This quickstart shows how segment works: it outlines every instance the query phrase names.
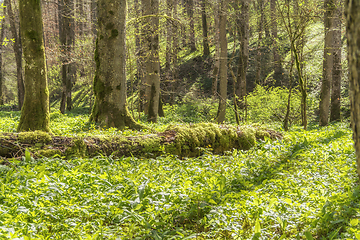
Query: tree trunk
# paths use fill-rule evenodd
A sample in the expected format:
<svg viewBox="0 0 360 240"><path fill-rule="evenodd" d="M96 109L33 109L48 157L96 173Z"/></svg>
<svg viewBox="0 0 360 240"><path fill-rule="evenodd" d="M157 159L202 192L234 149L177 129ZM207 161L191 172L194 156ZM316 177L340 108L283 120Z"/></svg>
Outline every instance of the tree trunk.
<svg viewBox="0 0 360 240"><path fill-rule="evenodd" d="M173 25L172 21L168 20L166 22L166 47L165 60L166 58L165 67L164 71L165 70L168 79L172 79L172 78L170 70L171 66L172 50L172 38L173 34L172 29L173 31L172 23ZM173 0L166 0L166 4L167 6L166 10L167 12L167 16L172 17L173 4Z"/></svg>
<svg viewBox="0 0 360 240"><path fill-rule="evenodd" d="M4 77L3 71L4 73L3 62L3 44L5 29L5 17L1 22L0 39L0 105L3 105L4 103L4 94L3 96L4 88Z"/></svg>
<svg viewBox="0 0 360 240"><path fill-rule="evenodd" d="M203 56L209 56L210 54L210 50L208 40L208 28L207 23L206 6L206 0L201 0L201 9L202 21L203 39Z"/></svg>
<svg viewBox="0 0 360 240"><path fill-rule="evenodd" d="M114 127L120 129L124 129L126 125L127 127L138 129L142 127L134 121L127 108L126 103L126 77L125 62L126 58L125 39L126 7L126 1L98 0L98 35L96 43L95 59L96 63L96 71L94 81L94 85L95 101L90 120L95 122L104 127Z"/></svg>
<svg viewBox="0 0 360 240"><path fill-rule="evenodd" d="M278 46L278 31L277 26L276 5L276 0L272 0L270 1L271 19L271 28L273 49L274 69L274 76L275 86L283 86L283 73L281 61Z"/></svg>
<svg viewBox="0 0 360 240"><path fill-rule="evenodd" d="M257 9L259 13L260 11L260 17L258 17L258 39L257 43L258 43L257 49L256 62L255 83L257 84L261 84L261 72L262 68L261 63L262 55L262 51L263 25L263 20L264 22L263 15L263 0L257 0Z"/></svg>
<svg viewBox="0 0 360 240"><path fill-rule="evenodd" d="M342 7L339 5L335 11L334 24L334 57L333 62L332 81L331 104L330 121L340 121L340 111L341 83L342 73L341 56L342 45L341 38L341 25L342 11Z"/></svg>
<svg viewBox="0 0 360 240"><path fill-rule="evenodd" d="M330 100L330 95L332 74L333 64L333 46L334 42L333 35L333 22L334 22L333 18L334 14L335 0L325 0L324 3L325 12L324 13L324 28L325 32L323 66L323 77L322 81L320 97L319 114L320 114L319 119L319 126L326 126L328 123L329 110Z"/></svg>
<svg viewBox="0 0 360 240"><path fill-rule="evenodd" d="M219 24L219 1L216 0L213 11L214 11L214 28L216 29L215 32L215 54L214 59L215 63L214 64L213 75L212 92L214 97L217 97L218 89L218 83L220 64L220 48L219 29L220 29Z"/></svg>
<svg viewBox="0 0 360 240"><path fill-rule="evenodd" d="M22 57L22 50L20 34L18 35L16 27L16 22L14 14L12 10L12 7L11 0L4 0L4 3L6 7L10 22L10 30L14 39L13 47L15 55L16 64L17 76L18 100L18 106L19 110L21 110L24 102L25 89L23 76Z"/></svg>
<svg viewBox="0 0 360 240"><path fill-rule="evenodd" d="M190 21L190 29L189 36L190 34L190 39L189 43L190 49L191 52L195 52L197 50L196 45L195 36L195 32L194 15L194 0L188 0L186 6L187 13L189 17Z"/></svg>
<svg viewBox="0 0 360 240"><path fill-rule="evenodd" d="M220 75L219 73L220 79L220 93L218 113L217 120L218 123L223 123L225 120L226 109L227 91L227 41L226 34L227 12L227 0L222 0L221 3L220 13L219 20L219 26L220 52Z"/></svg>
<svg viewBox="0 0 360 240"><path fill-rule="evenodd" d="M246 76L248 63L249 53L249 47L248 49L249 41L249 10L250 0L242 0L241 14L239 15L238 22L238 32L240 45L239 58L237 74L236 85L236 95L239 99L238 98L239 107L244 110L245 106L246 88Z"/></svg>
<svg viewBox="0 0 360 240"><path fill-rule="evenodd" d="M160 74L159 51L159 37L158 33L159 27L159 18L152 15L157 15L159 12L159 0L142 0L143 16L148 16L147 19L148 24L143 27L144 45L146 49L146 57L145 61L146 69L146 85L145 94L146 98L147 120L150 122L157 122L159 102L160 90Z"/></svg>
<svg viewBox="0 0 360 240"><path fill-rule="evenodd" d="M94 39L96 38L97 34L97 7L96 0L91 0L91 25L92 33L94 37Z"/></svg>
<svg viewBox="0 0 360 240"><path fill-rule="evenodd" d="M20 31L22 39L22 44L24 52L25 68L25 93L24 102L18 127L18 131L31 131L40 130L48 132L50 131L49 124L50 120L49 115L49 97L45 56L43 37L42 17L40 0L19 0L20 26Z"/></svg>
<svg viewBox="0 0 360 240"><path fill-rule="evenodd" d="M360 179L360 40L359 42L360 36L360 0L345 0L345 12L347 23L347 33L348 53L349 69L350 77L349 75L350 85L351 114L352 129L354 133L353 136L354 140L357 159L357 172Z"/></svg>

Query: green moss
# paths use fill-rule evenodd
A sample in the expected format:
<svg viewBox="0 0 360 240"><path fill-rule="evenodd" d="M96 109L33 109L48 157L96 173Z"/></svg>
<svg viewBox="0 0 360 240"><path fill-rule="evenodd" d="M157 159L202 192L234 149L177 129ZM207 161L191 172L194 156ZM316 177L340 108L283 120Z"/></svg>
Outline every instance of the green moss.
<svg viewBox="0 0 360 240"><path fill-rule="evenodd" d="M153 153L160 152L161 150L161 137L146 137L139 141L139 145L143 147L143 150L141 150L145 153Z"/></svg>
<svg viewBox="0 0 360 240"><path fill-rule="evenodd" d="M46 132L40 131L35 131L33 132L22 132L18 134L18 139L20 143L48 143L52 141L52 138L50 134Z"/></svg>
<svg viewBox="0 0 360 240"><path fill-rule="evenodd" d="M119 34L118 30L116 29L112 29L111 32L111 37L109 38L116 38Z"/></svg>
<svg viewBox="0 0 360 240"><path fill-rule="evenodd" d="M114 24L113 23L110 23L106 24L105 28L106 30L110 30L114 28Z"/></svg>
<svg viewBox="0 0 360 240"><path fill-rule="evenodd" d="M114 11L111 11L110 9L109 14L114 15Z"/></svg>
<svg viewBox="0 0 360 240"><path fill-rule="evenodd" d="M38 153L38 154L42 156L50 158L51 157L55 156L56 155L60 155L61 157L62 153L60 150L56 149L42 149L36 152Z"/></svg>
<svg viewBox="0 0 360 240"><path fill-rule="evenodd" d="M71 146L66 149L65 154L66 156L71 157L85 157L87 154L87 147L85 143L84 142L83 138L78 137L73 139L72 142Z"/></svg>

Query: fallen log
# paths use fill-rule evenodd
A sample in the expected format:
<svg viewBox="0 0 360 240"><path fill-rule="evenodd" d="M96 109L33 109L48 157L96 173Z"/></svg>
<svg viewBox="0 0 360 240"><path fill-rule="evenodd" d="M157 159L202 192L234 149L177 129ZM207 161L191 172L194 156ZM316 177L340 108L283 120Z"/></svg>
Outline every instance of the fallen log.
<svg viewBox="0 0 360 240"><path fill-rule="evenodd" d="M281 134L277 132L259 127L247 126L242 126L236 127L229 125L219 125L211 123L198 123L200 124L178 125L171 126L165 131L160 133L137 136L127 137L119 135L103 136L69 137L53 136L48 133L37 131L33 132L11 133L4 133L0 134L0 157L7 158L18 158L24 156L26 148L36 157L49 157L58 156L70 158L71 157L93 157L101 154L107 156L112 155L117 157L126 156L134 156L155 157L165 153L173 154L182 157L192 157L199 156L206 149L216 154L220 154L233 149L247 150L255 145L258 140L266 138L275 139L283 138Z"/></svg>

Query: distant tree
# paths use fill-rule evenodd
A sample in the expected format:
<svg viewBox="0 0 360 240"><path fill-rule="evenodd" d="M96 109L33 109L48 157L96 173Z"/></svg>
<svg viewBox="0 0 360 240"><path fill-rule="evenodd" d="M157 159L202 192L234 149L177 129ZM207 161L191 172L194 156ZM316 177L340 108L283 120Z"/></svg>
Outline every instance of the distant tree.
<svg viewBox="0 0 360 240"><path fill-rule="evenodd" d="M195 32L194 15L194 0L186 0L185 6L186 8L187 13L189 17L190 25L190 29L189 33L190 35L189 44L190 50L191 52L195 52L197 50L196 45L195 36Z"/></svg>
<svg viewBox="0 0 360 240"><path fill-rule="evenodd" d="M319 112L320 116L319 117L319 126L326 126L328 123L329 111L330 99L331 85L333 65L333 57L334 57L333 53L334 37L333 39L334 22L335 0L324 0L324 7L325 10L324 15L324 25L325 35L324 44L323 67L323 76L322 80L320 97Z"/></svg>
<svg viewBox="0 0 360 240"><path fill-rule="evenodd" d="M25 66L25 94L24 103L21 112L20 122L18 126L18 131L31 131L40 130L50 132L49 124L50 120L49 115L49 94L47 84L47 75L43 37L41 3L37 0L19 0L20 30L24 54Z"/></svg>
<svg viewBox="0 0 360 240"><path fill-rule="evenodd" d="M262 47L263 35L264 17L264 13L263 9L264 5L264 1L262 0L259 0L255 1L254 1L254 6L256 5L256 8L257 12L261 14L260 15L258 18L257 23L257 31L258 35L257 44L256 66L255 79L255 83L257 84L261 84L261 80L262 60ZM256 3L257 1L257 6Z"/></svg>
<svg viewBox="0 0 360 240"><path fill-rule="evenodd" d="M351 114L351 118L353 133L353 138L355 143L355 147L357 159L357 172L360 180L360 67L360 47L359 43L360 35L360 0L345 0L345 11L347 27L347 35L348 53L349 69L350 77L349 75L350 85Z"/></svg>
<svg viewBox="0 0 360 240"><path fill-rule="evenodd" d="M222 0L221 2L219 22L219 29L220 51L220 70L219 74L220 86L219 93L220 91L219 102L217 121L219 123L221 123L225 121L226 108L227 92L227 40L226 35L227 13L227 0Z"/></svg>
<svg viewBox="0 0 360 240"><path fill-rule="evenodd" d="M17 25L16 27L17 23L12 7L12 5L11 0L4 0L4 3L6 7L9 18L10 26L10 30L12 34L12 38L14 39L13 48L15 54L16 66L17 84L18 94L18 107L20 111L22 107L24 102L25 89L23 74L22 57L22 53L23 53L20 35L21 35L21 31L20 30L18 35Z"/></svg>
<svg viewBox="0 0 360 240"><path fill-rule="evenodd" d="M275 86L281 86L283 83L283 72L281 60L281 56L279 52L279 47L278 28L276 8L276 0L271 0L270 3L270 8L271 14L270 12L271 20L271 29L273 53L274 67L274 74Z"/></svg>
<svg viewBox="0 0 360 240"><path fill-rule="evenodd" d="M126 93L127 89L126 84L125 62L126 58L125 39L126 7L126 1L98 0L98 28L95 57L96 65L96 71L94 81L95 102L89 121L93 121L104 127L112 127L124 129L126 126L137 129L142 127L134 121L127 108L126 101Z"/></svg>

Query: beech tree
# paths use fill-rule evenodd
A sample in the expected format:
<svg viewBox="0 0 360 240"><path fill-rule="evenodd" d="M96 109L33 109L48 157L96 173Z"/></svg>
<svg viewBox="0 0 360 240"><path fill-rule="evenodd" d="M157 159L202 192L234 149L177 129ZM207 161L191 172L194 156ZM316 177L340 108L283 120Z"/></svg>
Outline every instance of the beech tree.
<svg viewBox="0 0 360 240"><path fill-rule="evenodd" d="M357 159L357 171L360 180L360 66L360 46L359 42L360 36L360 0L345 0L345 10L347 26L347 36L348 52L349 70L350 90L351 112L351 118L353 133L353 137L355 144L355 148Z"/></svg>
<svg viewBox="0 0 360 240"><path fill-rule="evenodd" d="M126 83L125 62L126 58L125 39L126 7L126 1L98 0L98 29L95 54L96 67L96 71L94 79L94 87L95 101L90 120L95 122L104 127L113 127L123 129L127 126L131 128L138 129L142 127L134 121L127 108L126 101Z"/></svg>
<svg viewBox="0 0 360 240"><path fill-rule="evenodd" d="M19 0L20 30L23 50L25 63L25 92L24 103L21 112L20 122L18 126L18 131L31 131L40 130L48 132L50 131L49 124L50 120L49 115L49 96L47 78L47 74L44 49L41 4L39 0Z"/></svg>

